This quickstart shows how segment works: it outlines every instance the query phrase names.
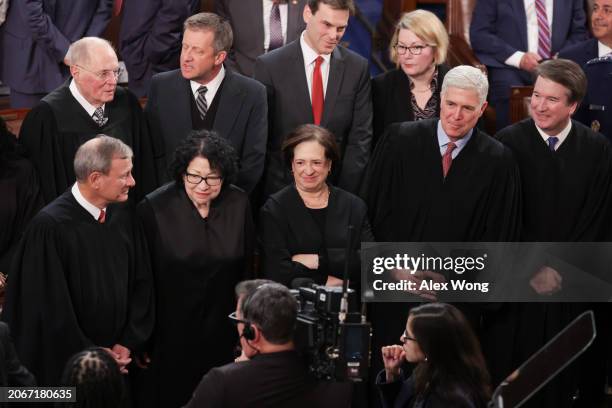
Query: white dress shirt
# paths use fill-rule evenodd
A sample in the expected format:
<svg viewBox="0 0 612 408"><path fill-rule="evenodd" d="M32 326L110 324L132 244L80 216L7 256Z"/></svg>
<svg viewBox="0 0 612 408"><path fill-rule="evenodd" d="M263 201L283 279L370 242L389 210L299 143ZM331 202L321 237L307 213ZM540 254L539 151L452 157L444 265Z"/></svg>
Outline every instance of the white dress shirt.
<svg viewBox="0 0 612 408"><path fill-rule="evenodd" d="M225 69L222 64L221 69L217 75L210 81L206 84L201 84L195 81L190 80L190 84L194 98L197 100L199 94L197 89L201 86L207 86L207 91L205 94L205 100L209 109L215 96L225 76Z"/></svg>
<svg viewBox="0 0 612 408"><path fill-rule="evenodd" d="M573 121L569 120L567 125L566 126L559 134L555 135L550 135L546 134L543 130L536 125L536 128L545 142L546 142L548 146L548 140L549 138L554 136L558 138L558 141L555 146L555 151L557 150L566 139L570 132L572 127L572 122Z"/></svg>
<svg viewBox="0 0 612 408"><path fill-rule="evenodd" d="M99 217L102 210L92 204L84 198L79 189L78 185L79 184L75 182L71 188L71 192L78 204L82 206L87 212L91 214L93 218L97 221ZM106 207L103 209L106 210Z"/></svg>
<svg viewBox="0 0 612 408"><path fill-rule="evenodd" d="M302 32L300 39L300 43L303 55L306 76L308 85L308 89L311 101L312 103L312 86L314 69L316 60L319 55L306 43L304 36L306 32ZM321 71L323 86L323 93L325 98L329 74L331 54L321 55L324 60L321 66Z"/></svg>
<svg viewBox="0 0 612 408"><path fill-rule="evenodd" d="M89 103L85 98L80 92L74 80L71 80L69 87L70 92L80 105L83 107L90 117L93 117L94 112L97 108ZM105 104L101 105L104 112L105 107Z"/></svg>
<svg viewBox="0 0 612 408"><path fill-rule="evenodd" d="M606 55L612 53L612 48L606 45L599 41L598 42L598 57L601 57Z"/></svg>

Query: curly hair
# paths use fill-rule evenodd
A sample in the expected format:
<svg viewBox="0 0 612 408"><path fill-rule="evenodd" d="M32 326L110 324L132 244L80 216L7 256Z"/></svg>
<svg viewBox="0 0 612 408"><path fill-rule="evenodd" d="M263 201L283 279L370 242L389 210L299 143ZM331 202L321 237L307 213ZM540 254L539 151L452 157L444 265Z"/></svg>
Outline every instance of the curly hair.
<svg viewBox="0 0 612 408"><path fill-rule="evenodd" d="M62 378L62 385L67 386L76 386L76 403L68 403L56 405L56 407L95 408L115 408L119 406L124 394L124 386L123 379L117 364L107 351L99 347L93 347L72 355L67 363Z"/></svg>
<svg viewBox="0 0 612 408"><path fill-rule="evenodd" d="M237 156L235 150L227 140L216 133L212 131L204 130L195 130L190 132L187 138L180 143L174 153L172 161L169 166L169 173L178 185L183 185L183 176L192 160L197 157L202 157L208 160L211 168L219 172L224 181L222 188L234 182L238 171Z"/></svg>

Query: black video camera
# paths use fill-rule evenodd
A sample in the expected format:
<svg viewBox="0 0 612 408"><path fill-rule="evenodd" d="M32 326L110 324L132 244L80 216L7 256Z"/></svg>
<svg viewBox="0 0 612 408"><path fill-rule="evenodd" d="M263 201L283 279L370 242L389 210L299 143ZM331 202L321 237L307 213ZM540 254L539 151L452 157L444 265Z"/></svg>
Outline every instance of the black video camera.
<svg viewBox="0 0 612 408"><path fill-rule="evenodd" d="M298 318L295 339L296 347L307 357L310 371L318 379L341 381L349 380L357 382L367 380L370 355L370 347L371 327L359 310L357 294L354 290L349 289L344 292L342 287L327 287L313 284L309 286L300 286L297 290L293 290L299 304ZM348 307L341 308L344 296Z"/></svg>

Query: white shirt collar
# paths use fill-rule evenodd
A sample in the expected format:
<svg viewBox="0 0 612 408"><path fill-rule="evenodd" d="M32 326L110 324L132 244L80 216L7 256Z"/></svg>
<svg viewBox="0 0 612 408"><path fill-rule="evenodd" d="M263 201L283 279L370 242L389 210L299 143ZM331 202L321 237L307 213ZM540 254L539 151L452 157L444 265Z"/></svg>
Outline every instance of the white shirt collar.
<svg viewBox="0 0 612 408"><path fill-rule="evenodd" d="M305 39L305 31L303 31L300 37L300 44L303 56L304 62L306 66L313 64L319 55L319 54L308 45ZM330 62L331 54L323 54L319 56L324 58L324 64Z"/></svg>
<svg viewBox="0 0 612 408"><path fill-rule="evenodd" d="M89 213L90 213L95 220L99 220L98 219L102 210L92 204L83 197L78 186L78 182L75 182L71 188L71 192L78 203ZM106 207L103 209L106 210Z"/></svg>
<svg viewBox="0 0 612 408"><path fill-rule="evenodd" d="M598 41L598 57L601 57L606 55L612 52L612 48L604 44L600 41Z"/></svg>
<svg viewBox="0 0 612 408"><path fill-rule="evenodd" d="M558 141L556 145L555 146L555 151L557 150L567 137L568 136L570 132L572 127L572 123L571 118L566 126L559 134L555 135L550 135L546 134L543 130L536 125L536 128L545 142L548 144L548 139L553 136L557 137Z"/></svg>
<svg viewBox="0 0 612 408"><path fill-rule="evenodd" d="M209 108L226 74L224 66L222 65L220 70L216 76L212 80L205 84L202 84L192 80L190 80L190 84L193 96L197 99L198 95L197 89L201 86L206 86L207 90L205 97Z"/></svg>
<svg viewBox="0 0 612 408"><path fill-rule="evenodd" d="M83 107L90 117L95 113L96 107L90 104L80 92L77 87L76 82L72 79L69 86L69 90L78 103ZM104 110L106 104L102 104L102 109Z"/></svg>

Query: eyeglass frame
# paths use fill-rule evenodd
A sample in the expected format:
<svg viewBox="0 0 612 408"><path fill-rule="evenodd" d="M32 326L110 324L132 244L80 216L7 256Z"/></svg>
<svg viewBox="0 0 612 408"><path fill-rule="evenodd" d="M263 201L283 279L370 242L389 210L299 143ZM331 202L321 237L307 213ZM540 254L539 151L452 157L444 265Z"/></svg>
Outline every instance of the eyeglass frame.
<svg viewBox="0 0 612 408"><path fill-rule="evenodd" d="M222 176L212 176L210 175L203 177L199 175L190 173L186 171L185 172L185 178L187 182L195 186L199 185L203 180L207 186L212 187L216 187L222 184L223 178ZM209 183L209 179L218 179L218 183L217 184L213 184ZM198 182L194 182L189 179L191 177L196 177L200 179Z"/></svg>
<svg viewBox="0 0 612 408"><path fill-rule="evenodd" d="M125 70L121 67L120 67L115 70L103 70L95 72L80 65L76 64L73 64L76 66L84 70L93 74L98 77L98 79L105 81L105 82L111 79L111 75L113 75L115 80L118 80L121 75L124 71Z"/></svg>
<svg viewBox="0 0 612 408"><path fill-rule="evenodd" d="M427 45L406 46L396 43L393 47L398 55L405 55L407 50L411 55L416 56L421 55L423 50L428 47L435 48L436 46L437 45L425 44ZM416 53L412 50L420 50ZM402 50L403 48L403 51L399 51Z"/></svg>
<svg viewBox="0 0 612 408"><path fill-rule="evenodd" d="M413 337L408 335L407 330L408 329L405 329L400 337L400 341L404 344L405 344L409 341L413 341L417 343L418 343L418 341L417 339Z"/></svg>

